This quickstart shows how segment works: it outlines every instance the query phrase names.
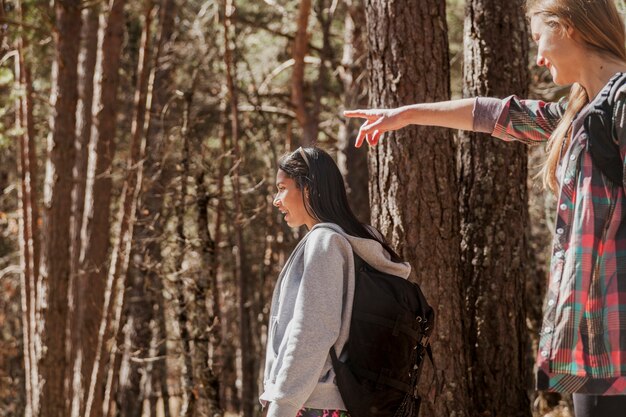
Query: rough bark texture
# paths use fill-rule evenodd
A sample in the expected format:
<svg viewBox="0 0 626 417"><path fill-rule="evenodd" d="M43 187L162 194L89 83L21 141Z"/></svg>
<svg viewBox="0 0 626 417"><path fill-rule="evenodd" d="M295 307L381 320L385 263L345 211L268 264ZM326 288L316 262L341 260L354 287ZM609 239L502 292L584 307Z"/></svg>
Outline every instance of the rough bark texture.
<svg viewBox="0 0 626 417"><path fill-rule="evenodd" d="M341 60L340 75L344 90L344 98L343 102L346 109L360 108L367 106L366 84L364 75L366 62L365 63L366 52L364 42L363 26L365 19L363 0L344 0L347 10L345 18L343 55ZM355 119L345 119L339 130L337 162L343 176L350 205L353 211L360 221L366 223L370 223L370 211L368 189L367 147L355 148L352 141L356 137L359 125Z"/></svg>
<svg viewBox="0 0 626 417"><path fill-rule="evenodd" d="M432 373L423 375L423 396L422 415L466 416L469 408L465 375L465 358L461 355L463 342L459 318L462 307L459 273L457 194L455 175L455 151L451 132L432 128L407 128L386 136L377 147L370 149L370 198L374 223L413 267L411 278L419 283L436 311L437 319L433 344L439 384L430 384ZM366 0L369 53L368 57L370 102L371 107L394 107L405 104L449 99L449 65L445 10L445 2L441 0L428 0L417 2L410 0Z"/></svg>
<svg viewBox="0 0 626 417"><path fill-rule="evenodd" d="M465 352L469 368L468 390L472 399L470 415L515 416L530 416L530 410L527 390L530 386L527 362L528 342L525 320L525 284L529 271L526 263L528 214L526 177L527 173L527 153L524 145L499 141L484 134L461 133L459 147L462 277L465 290L465 334L467 338ZM465 40L464 97L487 96L503 97L514 93L525 97L529 78L526 59L528 53L527 32L522 0L515 0L505 5L498 0L469 0L466 5Z"/></svg>
<svg viewBox="0 0 626 417"><path fill-rule="evenodd" d="M73 37L81 30L80 0L59 0L55 2L56 26L54 33L56 46L53 73L51 132L48 143L48 159L46 176L45 215L45 245L42 269L48 284L48 304L45 313L45 330L44 339L46 350L42 360L42 376L45 381L42 394L41 411L44 417L65 417L69 416L68 402L66 396L66 380L68 361L66 353L66 328L68 316L68 294L71 266L69 246L70 236L70 218L67 214L71 212L72 171L74 163L75 153L74 143L75 137L77 93L77 71L79 44Z"/></svg>

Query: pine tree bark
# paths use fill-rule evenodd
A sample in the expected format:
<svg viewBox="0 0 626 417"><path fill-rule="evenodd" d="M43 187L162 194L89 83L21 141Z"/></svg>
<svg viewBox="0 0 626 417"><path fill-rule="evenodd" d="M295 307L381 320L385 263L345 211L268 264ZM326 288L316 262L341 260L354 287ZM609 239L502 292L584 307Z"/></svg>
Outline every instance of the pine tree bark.
<svg viewBox="0 0 626 417"><path fill-rule="evenodd" d="M439 129L411 127L387 135L381 143L369 151L370 183L370 198L374 223L414 268L410 278L418 281L436 312L437 316L433 345L440 386L427 393L432 374L423 373L421 393L424 399L422 415L445 415L466 416L470 407L465 376L466 364L463 355L463 339L460 318L463 306L459 275L458 207L455 168L455 150L451 132ZM448 47L446 29L445 1L441 0L426 0L418 2L407 0L366 0L367 36L370 47L368 55L370 107L395 107L410 103L446 100L450 96Z"/></svg>
<svg viewBox="0 0 626 417"><path fill-rule="evenodd" d="M525 284L529 271L526 260L528 227L527 154L525 145L500 142L484 134L461 132L459 144L460 178L461 254L465 307L465 333L467 337L465 353L469 367L468 389L472 399L470 415L517 416L531 416L527 393L529 377L527 366L528 343L524 302ZM514 0L505 6L498 0L468 0L466 4L465 34L464 87L463 92L465 97L484 96L503 97L510 94L526 95L529 78L527 67L528 43L523 0Z"/></svg>
<svg viewBox="0 0 626 417"><path fill-rule="evenodd" d="M71 269L71 260L69 246L72 181L72 172L75 156L74 142L76 125L77 87L78 78L77 73L79 45L74 38L81 29L80 0L57 0L55 4L56 26L54 33L56 47L52 81L53 88L51 100L53 109L48 147L49 153L46 175L45 216L45 247L43 252L42 273L48 284L48 303L45 313L45 323L44 340L46 351L42 359L42 375L45 382L43 388L41 406L41 415L45 417L66 417L70 414L66 392L66 380L68 363L66 326L68 322L68 294Z"/></svg>

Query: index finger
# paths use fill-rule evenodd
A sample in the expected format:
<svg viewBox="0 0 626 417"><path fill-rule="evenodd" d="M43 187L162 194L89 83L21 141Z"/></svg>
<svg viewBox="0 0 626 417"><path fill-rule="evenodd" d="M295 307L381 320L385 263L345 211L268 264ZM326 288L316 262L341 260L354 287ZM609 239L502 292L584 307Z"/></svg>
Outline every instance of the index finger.
<svg viewBox="0 0 626 417"><path fill-rule="evenodd" d="M376 116L369 111L367 110L347 110L349 111L344 111L343 114L345 117L352 118L364 118L368 119Z"/></svg>

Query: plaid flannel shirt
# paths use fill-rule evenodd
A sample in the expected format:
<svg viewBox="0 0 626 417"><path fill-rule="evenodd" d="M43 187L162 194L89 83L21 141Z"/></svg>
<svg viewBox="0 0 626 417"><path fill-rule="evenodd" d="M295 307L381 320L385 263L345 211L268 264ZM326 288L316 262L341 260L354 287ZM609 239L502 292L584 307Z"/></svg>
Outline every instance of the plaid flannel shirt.
<svg viewBox="0 0 626 417"><path fill-rule="evenodd" d="M626 222L624 218L626 207L626 185L614 185L593 163L587 147L589 137L584 125L584 119L589 109L588 105L577 116L572 125L570 145L563 150L557 173L559 187L556 222L554 233L549 285L544 306L544 315L536 364L537 388L541 390L595 394L626 394ZM532 100L522 100L512 96L504 99L477 98L474 109L474 129L507 141L520 141L529 145L546 143L566 109L565 101L554 103ZM626 87L618 91L614 117L615 134L619 141L621 158L626 169ZM606 97L616 74L594 100Z"/></svg>

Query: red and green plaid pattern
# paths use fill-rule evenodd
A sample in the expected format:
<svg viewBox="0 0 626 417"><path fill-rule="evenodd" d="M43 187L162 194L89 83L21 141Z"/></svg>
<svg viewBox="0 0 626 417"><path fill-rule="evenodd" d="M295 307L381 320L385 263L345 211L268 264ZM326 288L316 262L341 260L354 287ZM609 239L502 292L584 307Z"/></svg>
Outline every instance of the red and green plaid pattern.
<svg viewBox="0 0 626 417"><path fill-rule="evenodd" d="M588 134L582 124L587 110L583 109L573 123L571 144L563 152L558 172L560 187L554 236L549 287L547 293L537 363L537 389L556 391L601 394L626 394L626 224L623 220L626 201L625 187L612 184L593 163L587 148ZM528 144L538 144L547 141L562 115L566 105L563 101L556 103L520 99L512 96L502 100L501 113L492 115L496 121L492 135L504 140L516 140ZM626 114L622 97L615 119L623 161L626 154L626 127L622 128Z"/></svg>

